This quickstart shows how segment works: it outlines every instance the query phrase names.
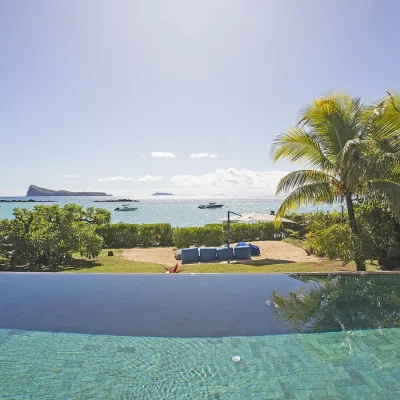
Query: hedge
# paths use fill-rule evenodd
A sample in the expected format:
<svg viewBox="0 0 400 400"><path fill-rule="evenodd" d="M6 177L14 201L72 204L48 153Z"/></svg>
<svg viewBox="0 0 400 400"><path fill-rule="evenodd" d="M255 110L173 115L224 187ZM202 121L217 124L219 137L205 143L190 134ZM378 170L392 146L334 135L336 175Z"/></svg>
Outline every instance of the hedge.
<svg viewBox="0 0 400 400"><path fill-rule="evenodd" d="M225 235L223 227L221 225L217 226L194 227L182 228L174 228L173 239L174 245L179 248L184 248L192 246L219 246L223 244L225 240Z"/></svg>
<svg viewBox="0 0 400 400"><path fill-rule="evenodd" d="M137 224L120 223L116 224L104 225L97 228L97 232L104 240L104 248L126 248L139 247L162 246L172 246L172 228L170 224L165 224L161 223L157 224Z"/></svg>
<svg viewBox="0 0 400 400"><path fill-rule="evenodd" d="M176 247L205 246L218 246L226 242L227 224L210 224L203 227L179 228L174 228L173 241ZM283 236L277 236L276 233L282 233L282 230L276 230L272 222L266 222L264 223L256 223L252 224L240 223L232 223L230 226L230 242L232 243L242 241L269 240L276 240L281 238Z"/></svg>
<svg viewBox="0 0 400 400"><path fill-rule="evenodd" d="M104 225L97 228L97 232L104 240L104 248L124 248L141 247L164 246L174 246L179 248L183 248L193 246L219 246L226 243L227 224L210 224L203 227L172 228L170 224L136 224L121 223L117 224ZM273 223L269 222L249 224L241 223L232 223L230 226L230 242L265 240L273 240L280 239L280 237L276 237L276 233L281 232L276 230Z"/></svg>

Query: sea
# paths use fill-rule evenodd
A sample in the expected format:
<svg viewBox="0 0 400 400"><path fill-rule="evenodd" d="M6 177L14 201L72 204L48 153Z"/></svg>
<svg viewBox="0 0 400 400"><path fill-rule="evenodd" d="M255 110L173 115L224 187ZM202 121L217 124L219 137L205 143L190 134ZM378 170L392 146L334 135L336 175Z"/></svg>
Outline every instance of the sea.
<svg viewBox="0 0 400 400"><path fill-rule="evenodd" d="M202 226L211 223L218 223L220 219L226 218L228 210L240 214L251 212L262 212L269 213L278 210L283 199L274 197L268 198L245 198L224 196L208 198L181 196L155 196L138 198L139 202L130 202L130 206L137 207L137 210L120 212L114 210L125 202L96 202L100 200L116 200L122 198L113 196L101 197L84 197L76 196L60 197L45 196L47 197L0 197L0 200L26 200L33 199L37 202L26 203L8 202L0 202L0 218L13 218L13 208L26 208L31 210L36 206L41 204L45 205L56 204L63 206L69 203L74 203L86 207L92 206L106 209L112 212L112 223L122 222L139 224L146 223L169 223L175 227ZM332 209L331 205L323 205L316 207L310 207L304 206L298 209L299 212L307 212L318 209L325 211ZM198 205L207 204L212 201L225 205L221 208L213 209L199 209ZM43 202L50 200L55 203ZM340 204L335 207L340 209Z"/></svg>

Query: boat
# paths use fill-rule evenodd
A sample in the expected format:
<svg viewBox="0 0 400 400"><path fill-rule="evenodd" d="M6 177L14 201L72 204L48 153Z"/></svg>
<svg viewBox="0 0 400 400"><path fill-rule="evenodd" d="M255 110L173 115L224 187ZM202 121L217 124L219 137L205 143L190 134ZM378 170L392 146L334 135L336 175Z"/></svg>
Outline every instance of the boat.
<svg viewBox="0 0 400 400"><path fill-rule="evenodd" d="M211 202L205 205L201 205L197 207L201 209L217 208L221 208L225 205L221 204L217 204L216 202Z"/></svg>
<svg viewBox="0 0 400 400"><path fill-rule="evenodd" d="M139 208L134 207L130 207L130 204L122 204L121 207L117 207L114 211L134 211L138 209Z"/></svg>

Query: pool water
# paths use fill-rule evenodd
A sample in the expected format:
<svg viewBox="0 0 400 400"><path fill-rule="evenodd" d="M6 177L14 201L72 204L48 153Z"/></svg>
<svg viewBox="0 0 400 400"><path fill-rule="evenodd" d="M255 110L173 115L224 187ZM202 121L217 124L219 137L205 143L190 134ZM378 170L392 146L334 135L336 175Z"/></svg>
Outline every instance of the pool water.
<svg viewBox="0 0 400 400"><path fill-rule="evenodd" d="M286 335L215 338L154 338L35 332L0 330L0 373L1 398L62 399L218 399L377 399L396 398L400 392L400 329L384 329L377 330L298 335ZM233 362L232 357L238 355L240 362Z"/></svg>
<svg viewBox="0 0 400 400"><path fill-rule="evenodd" d="M56 275L48 274L5 274L0 276L1 303L0 308L0 399L287 399L396 399L400 391L400 329L399 276L348 277L266 276L189 276L181 277ZM203 337L193 337L193 324ZM180 299L175 309L175 294ZM231 359L236 356L241 358L237 363ZM94 301L99 301L98 308L93 307ZM117 316L111 319L112 309ZM101 307L110 302L112 307Z"/></svg>

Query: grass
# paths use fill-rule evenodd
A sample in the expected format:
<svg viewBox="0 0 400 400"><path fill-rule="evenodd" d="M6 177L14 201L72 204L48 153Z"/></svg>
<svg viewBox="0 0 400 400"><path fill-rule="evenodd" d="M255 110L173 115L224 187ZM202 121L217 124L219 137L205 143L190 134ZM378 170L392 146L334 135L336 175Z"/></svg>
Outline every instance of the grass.
<svg viewBox="0 0 400 400"><path fill-rule="evenodd" d="M279 263L267 265L255 265L251 261L244 263L233 264L221 263L208 263L183 265L184 273L281 273L286 272L290 273L295 272L348 272L356 270L354 263L343 266L340 262L336 262L327 261L323 263L317 263L313 262L305 263ZM59 272L99 273L153 273L158 274L165 272L164 265L153 263L125 260L122 255L122 250L114 250L114 257L107 257L107 250L103 250L99 257L95 260L79 259L75 259L71 265L60 267ZM379 266L371 264L367 264L367 271L380 271Z"/></svg>
<svg viewBox="0 0 400 400"><path fill-rule="evenodd" d="M305 241L303 240L290 237L288 237L281 240L287 243L291 244L297 247L304 249L305 243Z"/></svg>

